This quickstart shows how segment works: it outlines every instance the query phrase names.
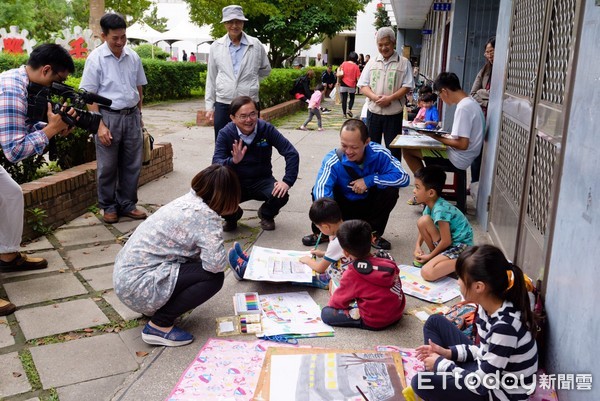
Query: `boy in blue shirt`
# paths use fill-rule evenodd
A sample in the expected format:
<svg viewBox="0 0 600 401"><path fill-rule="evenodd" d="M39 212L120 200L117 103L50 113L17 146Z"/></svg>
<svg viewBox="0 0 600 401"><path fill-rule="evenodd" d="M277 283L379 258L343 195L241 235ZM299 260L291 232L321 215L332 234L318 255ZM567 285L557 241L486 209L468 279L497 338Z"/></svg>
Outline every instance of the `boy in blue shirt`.
<svg viewBox="0 0 600 401"><path fill-rule="evenodd" d="M437 99L437 95L433 93L427 93L422 96L421 101L423 102L423 106L426 110L424 120L427 129L435 129L439 120L439 115L436 103Z"/></svg>
<svg viewBox="0 0 600 401"><path fill-rule="evenodd" d="M473 245L473 231L468 221L462 212L456 207L440 197L446 178L446 173L438 166L427 166L418 170L415 174L415 187L413 193L418 203L424 204L425 208L417 223L419 234L414 253L415 259L413 263L417 266L422 266L421 275L426 281L434 281L455 271L456 258L468 247ZM430 252L425 254L422 249L422 243L425 243Z"/></svg>

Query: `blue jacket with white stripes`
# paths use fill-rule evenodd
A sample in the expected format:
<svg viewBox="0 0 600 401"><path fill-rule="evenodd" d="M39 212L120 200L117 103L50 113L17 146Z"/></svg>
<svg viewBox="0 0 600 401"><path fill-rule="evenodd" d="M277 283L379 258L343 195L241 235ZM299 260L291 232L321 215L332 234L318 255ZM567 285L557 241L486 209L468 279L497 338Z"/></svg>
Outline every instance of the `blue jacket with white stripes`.
<svg viewBox="0 0 600 401"><path fill-rule="evenodd" d="M368 196L368 192L361 194L354 193L348 184L356 179L351 177L344 166L354 170L357 176L363 178L367 187L370 188L375 186L380 189L388 187L403 187L408 186L410 178L403 168L400 161L390 154L388 149L377 143L371 141L365 148L363 163L359 164L348 160L345 153L340 160L336 153L336 149L329 152L324 158L317 176L316 184L313 189L314 199L325 197L333 198L334 187L341 189L344 196L350 201L363 199Z"/></svg>

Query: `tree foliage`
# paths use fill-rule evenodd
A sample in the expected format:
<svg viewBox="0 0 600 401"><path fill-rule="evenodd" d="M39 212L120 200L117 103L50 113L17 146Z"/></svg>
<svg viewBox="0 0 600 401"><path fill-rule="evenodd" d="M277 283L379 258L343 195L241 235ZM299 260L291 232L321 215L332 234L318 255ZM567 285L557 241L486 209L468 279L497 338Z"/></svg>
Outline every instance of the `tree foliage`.
<svg viewBox="0 0 600 401"><path fill-rule="evenodd" d="M85 28L89 26L90 0L0 0L0 28L4 27L8 30L9 26L15 25L21 29L27 29L31 36L39 42L45 42L52 41L53 37L65 28L71 28L78 26ZM153 3L149 0L106 0L105 5L107 10L115 11L125 15L130 24L140 19ZM166 23L165 19L156 18L156 6L150 16L158 25Z"/></svg>
<svg viewBox="0 0 600 401"><path fill-rule="evenodd" d="M107 11L112 11L117 12L125 16L128 26L134 23L140 19L144 16L144 12L149 9L152 4L151 0L105 0L105 6Z"/></svg>
<svg viewBox="0 0 600 401"><path fill-rule="evenodd" d="M362 11L369 0L265 0L248 0L237 3L243 7L245 16L249 21L245 23L244 31L253 36L257 37L262 43L270 45L269 57L272 67L282 66L283 61L293 58L305 47L321 41L326 37L331 37L343 30L355 28L357 12ZM225 28L220 22L222 15L222 8L230 4L229 0L185 0L190 6L190 19L200 25L213 24L213 35L217 37L225 34Z"/></svg>
<svg viewBox="0 0 600 401"><path fill-rule="evenodd" d="M167 26L168 18L161 17L159 18L157 14L158 10L156 4L152 9L149 14L148 14L143 18L144 22L152 28L160 32L164 32L167 30Z"/></svg>

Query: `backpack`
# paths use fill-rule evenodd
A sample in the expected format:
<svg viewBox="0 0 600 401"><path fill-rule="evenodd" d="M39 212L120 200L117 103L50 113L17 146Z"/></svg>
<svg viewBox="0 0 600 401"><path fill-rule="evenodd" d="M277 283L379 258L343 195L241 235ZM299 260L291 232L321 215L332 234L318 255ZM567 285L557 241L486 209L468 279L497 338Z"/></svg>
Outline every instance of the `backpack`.
<svg viewBox="0 0 600 401"><path fill-rule="evenodd" d="M475 344L477 335L476 330L475 321L477 314L477 305L466 301L462 301L452 306L448 312L443 315L451 322Z"/></svg>

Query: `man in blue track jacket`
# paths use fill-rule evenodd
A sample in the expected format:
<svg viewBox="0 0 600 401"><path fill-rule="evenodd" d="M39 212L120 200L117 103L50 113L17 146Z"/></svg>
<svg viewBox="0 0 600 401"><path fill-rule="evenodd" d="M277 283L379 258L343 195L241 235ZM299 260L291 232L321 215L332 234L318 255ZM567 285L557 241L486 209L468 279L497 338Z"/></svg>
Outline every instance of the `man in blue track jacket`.
<svg viewBox="0 0 600 401"><path fill-rule="evenodd" d="M330 151L323 160L313 191L314 200L324 197L333 198L340 206L344 220L360 219L368 222L373 229L375 238L373 246L380 249L391 249L391 244L382 237L390 215L397 201L400 187L406 187L409 183L409 176L403 169L399 160L392 156L388 150L379 144L370 141L366 125L358 119L347 119L342 126L340 133L340 148ZM318 231L313 224L313 233L302 238L303 245L311 246L315 244ZM328 239L322 237L321 241Z"/></svg>
<svg viewBox="0 0 600 401"><path fill-rule="evenodd" d="M261 227L265 230L275 230L274 218L289 199L288 190L297 180L299 165L299 154L292 144L272 125L258 118L258 105L251 97L241 96L234 99L231 104L230 111L231 122L221 129L217 138L212 162L218 164L231 167L237 174L240 180L242 192L241 203L251 199L264 201L258 212ZM278 181L273 177L271 158L274 147L286 160L285 174L282 180ZM237 227L237 223L244 211L238 207L238 211L232 215L224 216L225 221L223 231L234 231Z"/></svg>

